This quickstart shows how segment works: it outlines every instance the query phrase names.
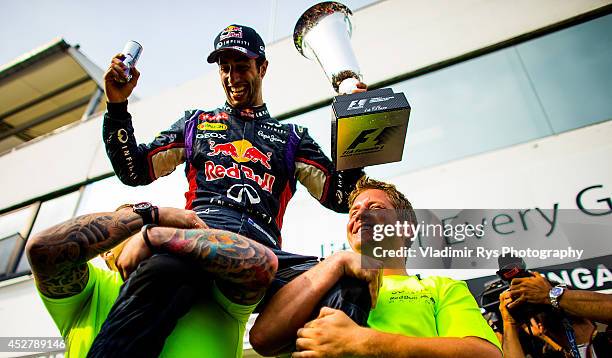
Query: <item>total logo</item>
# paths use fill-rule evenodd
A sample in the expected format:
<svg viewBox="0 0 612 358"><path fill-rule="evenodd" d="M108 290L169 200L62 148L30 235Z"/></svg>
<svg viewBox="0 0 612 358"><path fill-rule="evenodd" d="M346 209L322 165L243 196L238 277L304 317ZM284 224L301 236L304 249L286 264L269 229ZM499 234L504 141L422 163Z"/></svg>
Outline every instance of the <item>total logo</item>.
<svg viewBox="0 0 612 358"><path fill-rule="evenodd" d="M243 175L247 179L256 183L264 190L272 194L272 187L276 177L265 172L263 178L260 176L254 173L253 169L243 165L239 166L235 163L229 168L225 167L222 165L218 165L211 161L207 161L204 166L206 179L208 181L215 181L227 177L235 179L241 179Z"/></svg>
<svg viewBox="0 0 612 358"><path fill-rule="evenodd" d="M224 29L220 35L219 41L221 41L228 38L242 38L242 28L243 27L230 25Z"/></svg>
<svg viewBox="0 0 612 358"><path fill-rule="evenodd" d="M217 121L226 120L230 117L229 116L226 112L221 112L217 114L211 113L203 113L198 116L198 120L201 121Z"/></svg>
<svg viewBox="0 0 612 358"><path fill-rule="evenodd" d="M228 129L227 125L223 123L218 123L204 122L198 124L197 129L202 131L206 130L215 131L224 131Z"/></svg>
<svg viewBox="0 0 612 358"><path fill-rule="evenodd" d="M211 156L224 155L231 156L233 160L240 163L247 162L261 163L266 169L271 169L270 160L273 152L264 153L252 145L249 141L243 139L236 141L216 144L214 141L209 141L211 151L206 155Z"/></svg>

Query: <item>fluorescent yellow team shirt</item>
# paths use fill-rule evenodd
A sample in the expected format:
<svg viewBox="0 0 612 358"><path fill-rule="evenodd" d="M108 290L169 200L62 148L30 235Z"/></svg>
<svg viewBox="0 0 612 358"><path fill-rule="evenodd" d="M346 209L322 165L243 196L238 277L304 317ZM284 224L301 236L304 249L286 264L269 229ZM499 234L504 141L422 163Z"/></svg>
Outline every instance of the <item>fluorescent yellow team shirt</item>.
<svg viewBox="0 0 612 358"><path fill-rule="evenodd" d="M493 331L484 319L476 302L463 281L457 281L449 278L433 276L420 280L415 276L406 276L393 275L384 277L382 286L379 292L376 308L369 313L368 325L375 330L415 337L466 337L470 336L479 337L492 343L501 350L501 346Z"/></svg>
<svg viewBox="0 0 612 358"><path fill-rule="evenodd" d="M242 357L242 346L246 323L257 304L247 306L233 303L220 292L214 284L211 297L201 297L187 314L179 320L172 334L167 338L160 357ZM83 291L74 296L57 299L49 298L40 293L43 302L53 319L66 343L66 357L85 357L117 297L123 281L119 273L98 268L88 262L89 280Z"/></svg>

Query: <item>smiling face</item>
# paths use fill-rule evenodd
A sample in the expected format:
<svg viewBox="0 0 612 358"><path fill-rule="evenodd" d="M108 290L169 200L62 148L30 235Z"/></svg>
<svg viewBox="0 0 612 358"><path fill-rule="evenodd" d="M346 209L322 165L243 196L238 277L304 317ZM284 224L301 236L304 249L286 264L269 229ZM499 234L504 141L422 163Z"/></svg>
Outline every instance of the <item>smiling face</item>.
<svg viewBox="0 0 612 358"><path fill-rule="evenodd" d="M350 245L355 252L361 252L362 240L362 236L372 238L372 227L370 225L383 224L392 224L398 220L397 216L393 214L395 209L392 202L384 191L379 189L367 189L360 193L354 200L349 212L349 221L347 225L347 237ZM364 221L367 221L367 225L364 225Z"/></svg>
<svg viewBox="0 0 612 358"><path fill-rule="evenodd" d="M226 50L221 53L218 60L220 77L226 96L228 102L232 107L241 108L259 106L263 104L262 87L262 81L267 69L268 62L266 60L258 67L255 60L234 51Z"/></svg>

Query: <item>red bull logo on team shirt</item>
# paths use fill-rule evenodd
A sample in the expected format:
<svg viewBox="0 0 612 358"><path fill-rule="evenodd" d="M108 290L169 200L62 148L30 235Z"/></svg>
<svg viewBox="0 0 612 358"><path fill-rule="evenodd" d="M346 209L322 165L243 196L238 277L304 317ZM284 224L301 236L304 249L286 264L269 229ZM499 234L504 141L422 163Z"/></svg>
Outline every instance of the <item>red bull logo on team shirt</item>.
<svg viewBox="0 0 612 358"><path fill-rule="evenodd" d="M207 181L214 181L225 177L229 177L235 179L240 179L243 175L247 179L255 182L264 190L272 194L272 187L276 177L265 172L263 178L260 176L254 173L253 169L243 165L238 166L235 162L230 168L223 167L225 166L218 164L208 160L205 164L205 173Z"/></svg>
<svg viewBox="0 0 612 358"><path fill-rule="evenodd" d="M242 28L243 27L230 25L223 30L220 36L219 41L221 41L228 38L242 38Z"/></svg>
<svg viewBox="0 0 612 358"><path fill-rule="evenodd" d="M230 156L233 158L238 156L238 151L234 143L233 142L221 143L217 144L216 145L214 141L209 141L210 145L210 149L213 151L208 153L208 156L215 156L221 154L228 156Z"/></svg>
<svg viewBox="0 0 612 358"><path fill-rule="evenodd" d="M202 113L198 116L198 120L201 121L217 121L226 120L230 117L229 116L226 112L221 112L217 114L209 113Z"/></svg>
<svg viewBox="0 0 612 358"><path fill-rule="evenodd" d="M238 141L223 143L216 143L213 141L209 141L211 151L206 155L211 156L223 155L230 156L238 163L249 162L258 163L258 162L268 169L271 169L270 161L272 154L271 152L264 153L249 142L249 141L243 139Z"/></svg>
<svg viewBox="0 0 612 358"><path fill-rule="evenodd" d="M248 108L246 109L245 109L240 112L240 116L242 117L255 118L255 114L253 110L249 108Z"/></svg>

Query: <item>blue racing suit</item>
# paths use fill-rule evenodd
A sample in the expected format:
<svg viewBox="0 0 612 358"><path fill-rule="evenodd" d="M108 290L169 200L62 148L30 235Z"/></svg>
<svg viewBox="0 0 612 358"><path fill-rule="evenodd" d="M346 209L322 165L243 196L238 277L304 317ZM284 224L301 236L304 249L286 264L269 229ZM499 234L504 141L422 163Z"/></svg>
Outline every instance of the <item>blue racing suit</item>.
<svg viewBox="0 0 612 358"><path fill-rule="evenodd" d="M190 186L186 194L186 208L194 210L210 227L235 232L270 247L278 258L278 271L258 310L285 284L318 263L317 257L292 254L281 250L282 240L280 232L286 207L294 193L298 179L318 201L326 207L338 212L348 212L347 199L356 182L365 173L360 169L338 172L304 128L296 125L280 123L270 116L265 105L250 109L235 109L227 104L213 111L189 110L167 130L162 132L149 144L137 144L126 102L117 104L109 103L104 119L103 136L107 152L116 174L124 184L135 186L148 184L160 177L169 174L180 164L186 163L185 172ZM91 348L89 357L150 357L159 355L162 346L147 343L163 341L193 301L198 284L197 280L175 280L164 272L181 269L176 260L155 254L155 264L142 263L143 269L137 271L126 281L116 302ZM344 310L357 324L366 325L370 304L369 290L366 283L349 277L342 277L318 305ZM182 302L181 308L164 309L162 323L159 318L160 310L146 307L170 307L172 302ZM142 297L144 292L157 292L150 297ZM137 340L133 332L134 327L138 327ZM129 322L137 315L138 323ZM159 322L146 325L142 322Z"/></svg>

